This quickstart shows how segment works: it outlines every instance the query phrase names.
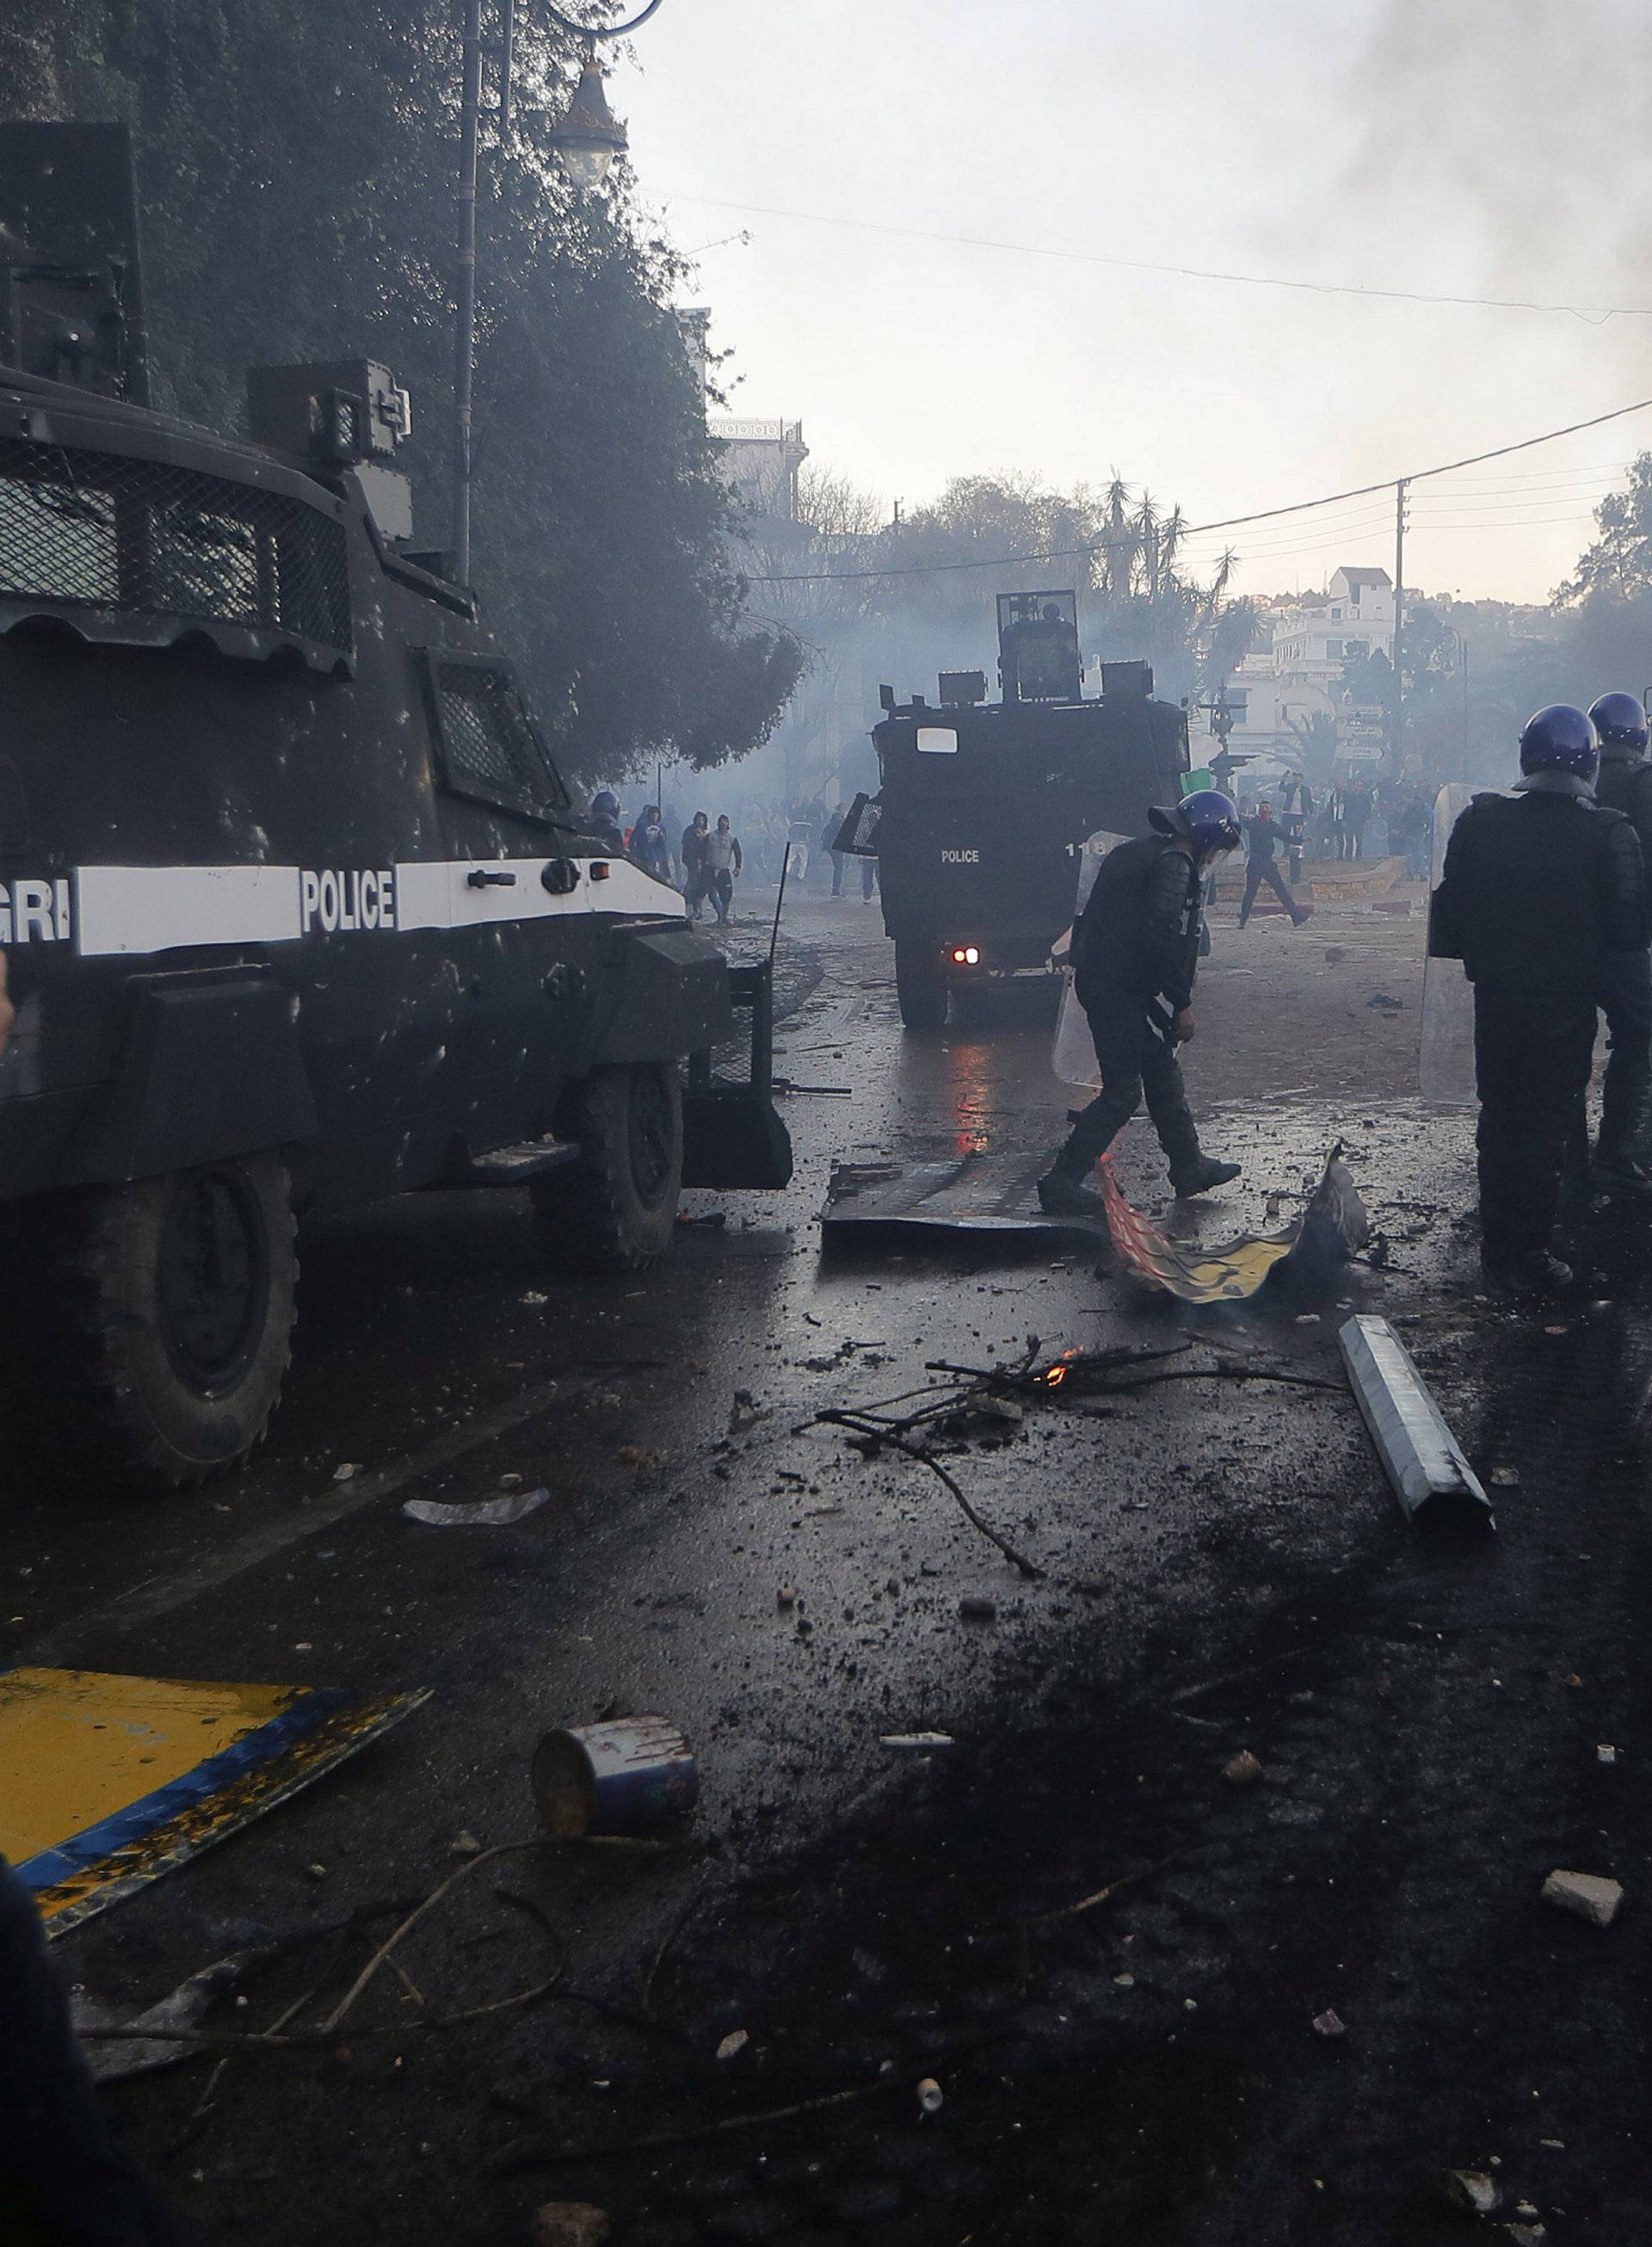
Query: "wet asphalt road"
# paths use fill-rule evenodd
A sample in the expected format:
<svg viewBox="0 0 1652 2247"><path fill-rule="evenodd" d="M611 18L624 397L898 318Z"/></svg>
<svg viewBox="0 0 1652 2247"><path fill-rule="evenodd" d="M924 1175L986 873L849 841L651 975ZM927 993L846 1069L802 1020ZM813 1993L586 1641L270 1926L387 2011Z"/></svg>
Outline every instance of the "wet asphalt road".
<svg viewBox="0 0 1652 2247"><path fill-rule="evenodd" d="M1476 1297L1466 1122L1425 1113L1413 1085L1421 923L1325 907L1308 930L1219 928L1188 1069L1211 1148L1246 1159L1243 1185L1178 1219L1217 1240L1293 1203L1338 1137L1391 1252L1321 1302L1189 1328L1069 1245L823 1252L816 1222L831 1162L1032 1153L1056 1138L1070 1095L1048 1075L1049 1026L1004 1010L929 1039L904 1037L876 914L807 898L791 923L781 1072L850 1091L791 1099L799 1177L784 1197L691 1195L674 1259L646 1279L573 1288L544 1274L515 1197L430 1198L373 1212L305 1242L301 1347L271 1445L244 1479L189 1499L119 1511L27 1491L8 1503L4 1656L139 1671L433 1689L400 1731L231 1841L63 1940L70 1971L106 1998L146 2002L257 1929L308 1928L436 1886L461 1830L495 1846L532 1835L526 1763L543 1728L618 1709L667 1711L700 1751L702 1809L665 1847L590 1844L492 1861L408 1942L406 1971L438 2012L506 1997L566 1963L556 1996L440 2033L390 2032L413 2002L387 1975L334 2046L236 2059L200 2117L204 2062L113 2093L122 2125L206 2235L275 2247L316 2240L514 2241L542 2198L599 2202L625 2247L719 2241L1433 2241L1461 2229L1429 2198L1432 2168L1490 2162L1553 2240L1621 2240L1647 2227L1635 2073L1643 2063L1647 1830L1635 1777L1648 1688L1633 1619L1648 1587L1638 1492L1649 1356L1614 1213L1596 1232L1610 1308L1518 1319ZM1519 1470L1494 1551L1440 1550L1406 1531L1348 1401L1326 1392L1199 1378L1143 1391L1102 1420L1048 1410L947 1459L973 1505L1045 1573L1021 1577L914 1460L864 1457L811 1415L921 1387L928 1358L986 1363L1041 1349L1219 1341L1229 1361L1332 1377L1341 1304L1398 1316L1476 1462ZM550 1487L552 1503L514 1529L441 1531L402 1518L406 1498L485 1496L507 1472ZM336 1993L367 1953L359 1931L297 1953L219 2025L263 2025L318 1979ZM1632 1902L1605 1935L1541 1911L1534 1895L1552 1864L1617 1874ZM574 2156L844 2093L811 2114L639 2151ZM1138 1125L1122 1167L1138 1203L1164 1204L1156 1151ZM937 1729L957 1745L926 1759L881 1748L880 1734ZM1248 1745L1266 1767L1254 1790L1225 1788L1219 1766ZM920 2122L913 2085L932 2073L946 2105Z"/></svg>

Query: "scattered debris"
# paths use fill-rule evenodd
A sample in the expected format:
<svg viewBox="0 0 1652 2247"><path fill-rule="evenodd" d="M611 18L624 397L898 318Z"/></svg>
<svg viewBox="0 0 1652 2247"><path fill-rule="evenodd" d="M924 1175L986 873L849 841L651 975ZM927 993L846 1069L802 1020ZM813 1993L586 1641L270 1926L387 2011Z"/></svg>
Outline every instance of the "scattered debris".
<svg viewBox="0 0 1652 2247"><path fill-rule="evenodd" d="M691 1811L699 1799L699 1775L694 1756L680 1732L662 1716L644 1715L556 1730L542 1738L532 1759L531 1785L543 1826L555 1838L618 1835Z"/></svg>
<svg viewBox="0 0 1652 2247"><path fill-rule="evenodd" d="M519 1472L512 1471L502 1473L498 1479L498 1486L502 1491L509 1492L522 1489L525 1478Z"/></svg>
<svg viewBox="0 0 1652 2247"><path fill-rule="evenodd" d="M1314 2032L1322 2038L1330 2039L1339 2038L1346 2034L1346 2025L1334 2010L1328 2009L1313 2019L1312 2025Z"/></svg>
<svg viewBox="0 0 1652 2247"><path fill-rule="evenodd" d="M1339 1329L1339 1345L1360 1410L1402 1506L1413 1522L1492 1529L1496 1526L1488 1499L1412 1360L1387 1319L1356 1314Z"/></svg>
<svg viewBox="0 0 1652 2247"><path fill-rule="evenodd" d="M1617 1762L1618 1751L1615 1745L1609 1744L1598 1744L1596 1749L1597 1763L1608 1766L1614 1765Z"/></svg>
<svg viewBox="0 0 1652 2247"><path fill-rule="evenodd" d="M732 1436L744 1433L771 1416L769 1409L758 1406L751 1390L740 1389L734 1392L728 1424L728 1433Z"/></svg>
<svg viewBox="0 0 1652 2247"><path fill-rule="evenodd" d="M334 1482L339 1484L345 1483L352 1479L358 1471L357 1464L345 1462L340 1464L335 1468L332 1477Z"/></svg>
<svg viewBox="0 0 1652 2247"><path fill-rule="evenodd" d="M474 1857L481 1854L484 1845L471 1833L467 1829L460 1832L450 1845L450 1854L462 1858Z"/></svg>
<svg viewBox="0 0 1652 2247"><path fill-rule="evenodd" d="M887 1748L898 1751L925 1752L950 1747L955 1745L954 1737L938 1731L880 1735L880 1744Z"/></svg>
<svg viewBox="0 0 1652 2247"><path fill-rule="evenodd" d="M515 1491L495 1499L467 1503L451 1503L425 1499L405 1500L400 1512L409 1520L429 1526L504 1526L513 1525L536 1511L550 1500L550 1489L542 1486L530 1491Z"/></svg>
<svg viewBox="0 0 1652 2247"><path fill-rule="evenodd" d="M721 2039L716 2049L716 2059L721 2063L734 2059L745 2049L749 2041L748 2032L741 2029L731 2032Z"/></svg>
<svg viewBox="0 0 1652 2247"><path fill-rule="evenodd" d="M1319 1184L1300 1217L1276 1233L1246 1236L1224 1248L1213 1250L1171 1240L1124 1199L1109 1158L1103 1157L1098 1167L1110 1240L1118 1260L1129 1270L1183 1301L1204 1304L1247 1299L1257 1294L1277 1267L1318 1273L1335 1267L1368 1246L1370 1223L1352 1178L1341 1159L1341 1142L1337 1142L1328 1159Z"/></svg>
<svg viewBox="0 0 1652 2247"><path fill-rule="evenodd" d="M978 1595L966 1595L960 1598L959 1608L959 1616L966 1620L988 1622L995 1620L998 1613L996 1602L989 1597Z"/></svg>
<svg viewBox="0 0 1652 2247"><path fill-rule="evenodd" d="M1365 1002L1368 1008L1389 1012L1403 1011L1405 1003L1403 1000L1379 992L1370 996Z"/></svg>
<svg viewBox="0 0 1652 2247"><path fill-rule="evenodd" d="M795 1604L798 1595L795 1587L788 1584L779 1587L777 1594L777 1605L782 1608L788 1608Z"/></svg>
<svg viewBox="0 0 1652 2247"><path fill-rule="evenodd" d="M1229 1786L1238 1788L1248 1787L1259 1782L1264 1775L1264 1766L1259 1759L1249 1750L1241 1750L1230 1758L1222 1766L1221 1774Z"/></svg>
<svg viewBox="0 0 1652 2247"><path fill-rule="evenodd" d="M1546 2229L1542 2223L1510 2223L1504 2227L1509 2237L1516 2243L1516 2247L1541 2247L1548 2236Z"/></svg>
<svg viewBox="0 0 1652 2247"><path fill-rule="evenodd" d="M917 2090L920 2110L926 2116L939 2111L944 2103L944 2092L936 2079L926 2077L919 2081Z"/></svg>
<svg viewBox="0 0 1652 2247"><path fill-rule="evenodd" d="M21 1665L0 1673L0 1769L7 1773L8 1851L52 1937L132 1894L279 1804L381 1734L430 1697L425 1690L376 1697L317 1684L201 1683Z"/></svg>
<svg viewBox="0 0 1652 2247"><path fill-rule="evenodd" d="M1602 1929L1612 1924L1622 1901L1622 1884L1609 1877L1587 1875L1558 1868L1551 1872L1544 1882L1540 1893L1542 1901Z"/></svg>
<svg viewBox="0 0 1652 2247"><path fill-rule="evenodd" d="M611 2222L605 2211L591 2203L574 2202L551 2202L542 2204L535 2213L530 2237L531 2247L599 2247L611 2237Z"/></svg>
<svg viewBox="0 0 1652 2247"><path fill-rule="evenodd" d="M226 1957L188 1977L163 2000L133 2017L97 1999L78 1986L71 1991L71 2019L77 2032L123 2028L134 2040L92 2044L85 2053L93 2080L106 2082L149 2073L174 2065L188 2056L188 2046L160 2037L151 2042L140 2040L139 2032L147 2030L189 2030L198 2027L215 2000L236 1990L249 1968L272 1957L273 1945Z"/></svg>
<svg viewBox="0 0 1652 2247"><path fill-rule="evenodd" d="M1437 2172L1435 2182L1439 2198L1446 2207L1457 2212L1483 2216L1494 2212L1501 2202L1501 2188L1489 2173L1449 2168Z"/></svg>
<svg viewBox="0 0 1652 2247"><path fill-rule="evenodd" d="M1489 1470L1486 1479L1493 1486L1500 1488L1512 1488L1519 1486L1521 1479L1518 1468L1501 1466Z"/></svg>

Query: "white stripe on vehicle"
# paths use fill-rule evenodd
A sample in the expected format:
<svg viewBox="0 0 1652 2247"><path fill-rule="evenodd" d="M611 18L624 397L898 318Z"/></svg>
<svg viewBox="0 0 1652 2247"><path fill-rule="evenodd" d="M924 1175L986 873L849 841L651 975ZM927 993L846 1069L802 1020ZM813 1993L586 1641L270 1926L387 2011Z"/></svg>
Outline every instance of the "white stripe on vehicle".
<svg viewBox="0 0 1652 2247"><path fill-rule="evenodd" d="M547 889L542 878L552 859L503 858L406 862L385 868L307 868L262 865L161 867L99 866L76 869L72 914L67 884L22 883L13 885L39 923L39 936L66 936L72 921L82 956L140 955L201 946L283 944L314 935L454 930L571 917L641 915L677 919L685 911L679 893L627 860L576 858L580 878L570 891ZM512 882L473 884L473 876L512 874Z"/></svg>
<svg viewBox="0 0 1652 2247"><path fill-rule="evenodd" d="M188 946L291 941L302 935L299 868L245 864L223 866L96 867L77 869L75 921L79 952L84 956L141 954Z"/></svg>

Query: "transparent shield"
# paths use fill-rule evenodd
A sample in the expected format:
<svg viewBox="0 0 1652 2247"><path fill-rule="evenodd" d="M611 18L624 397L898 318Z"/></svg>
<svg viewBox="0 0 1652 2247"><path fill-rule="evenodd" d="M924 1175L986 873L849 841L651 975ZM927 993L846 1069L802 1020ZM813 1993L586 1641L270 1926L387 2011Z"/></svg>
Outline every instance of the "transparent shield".
<svg viewBox="0 0 1652 2247"><path fill-rule="evenodd" d="M1458 960L1430 957L1425 964L1419 1061L1420 1088L1426 1101L1443 1105L1473 1105L1476 1096L1473 1045L1473 991ZM1447 784L1438 791L1433 811L1430 888L1437 887L1443 874L1445 851L1454 823L1477 791L1461 782Z"/></svg>
<svg viewBox="0 0 1652 2247"><path fill-rule="evenodd" d="M1063 971L1063 987L1052 1052L1052 1071L1062 1083L1099 1091L1101 1081L1088 1019L1075 995L1070 967ZM1089 837L1080 850L1074 911L1075 922L1085 907L1103 858L1126 837L1101 830ZM1069 946L1070 931L1055 946L1056 957L1064 959Z"/></svg>

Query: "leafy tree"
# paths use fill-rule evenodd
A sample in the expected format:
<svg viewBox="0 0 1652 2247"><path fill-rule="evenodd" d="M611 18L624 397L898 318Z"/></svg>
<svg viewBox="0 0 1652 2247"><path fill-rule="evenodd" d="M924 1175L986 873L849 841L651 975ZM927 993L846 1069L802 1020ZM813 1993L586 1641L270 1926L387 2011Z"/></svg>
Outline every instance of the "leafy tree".
<svg viewBox="0 0 1652 2247"><path fill-rule="evenodd" d="M517 10L517 117L508 142L487 159L481 188L475 507L477 585L576 777L618 776L669 747L712 764L764 740L795 680L800 653L780 632L752 627L727 542L735 517L704 421L702 396L667 300L680 270L665 245L635 229L623 170L612 203L573 194L546 145L577 58L572 43L533 10ZM370 353L393 366L415 399L411 468L422 537L438 536L451 507L451 345L460 56L452 0L59 0L34 24L0 26L0 66L25 114L125 118L133 127L144 215L153 363L160 403L218 427L237 425L247 365Z"/></svg>
<svg viewBox="0 0 1652 2247"><path fill-rule="evenodd" d="M1151 660L1160 695L1205 694L1241 659L1257 629L1253 605L1226 598L1233 557L1224 557L1208 584L1197 583L1180 563L1183 519L1113 479L1104 491L1056 492L1029 477L956 477L933 502L892 523L869 497L836 477L804 478L798 522L754 525L745 555L757 611L773 626L794 632L807 651L808 677L782 732L787 795L809 794L838 769L845 742L865 731L878 682L932 693L936 672L980 667L994 676L997 593L1070 589L1077 592L1081 644L1088 656Z"/></svg>
<svg viewBox="0 0 1652 2247"><path fill-rule="evenodd" d="M1557 606L1574 608L1593 603L1623 604L1652 596L1652 452L1642 452L1631 465L1626 489L1608 495L1594 511L1600 535L1580 557L1573 576L1556 591Z"/></svg>

